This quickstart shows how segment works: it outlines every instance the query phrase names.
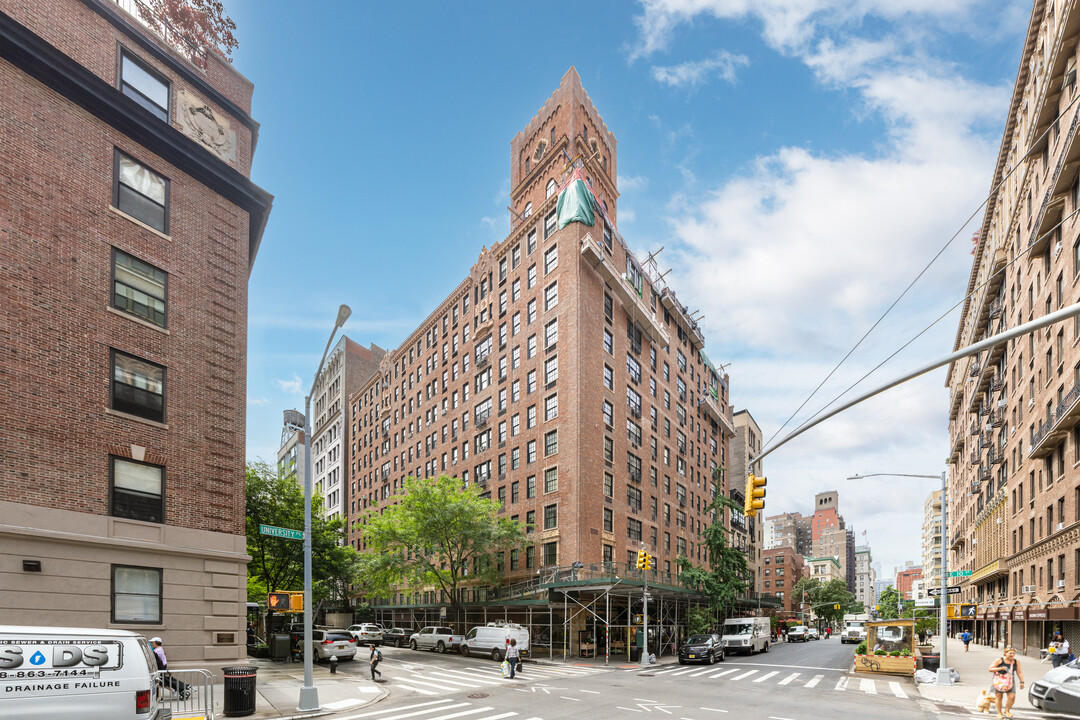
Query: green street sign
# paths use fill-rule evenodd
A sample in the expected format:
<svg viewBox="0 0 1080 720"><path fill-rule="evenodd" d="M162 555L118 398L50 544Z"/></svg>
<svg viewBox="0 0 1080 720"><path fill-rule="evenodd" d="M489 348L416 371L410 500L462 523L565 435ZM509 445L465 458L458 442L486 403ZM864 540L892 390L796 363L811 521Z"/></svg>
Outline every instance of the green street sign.
<svg viewBox="0 0 1080 720"><path fill-rule="evenodd" d="M960 571L949 571L949 577L968 577L972 575L972 570L964 570Z"/></svg>
<svg viewBox="0 0 1080 720"><path fill-rule="evenodd" d="M303 532L295 530L260 524L259 529L259 533L265 535L289 539L300 540L304 539Z"/></svg>

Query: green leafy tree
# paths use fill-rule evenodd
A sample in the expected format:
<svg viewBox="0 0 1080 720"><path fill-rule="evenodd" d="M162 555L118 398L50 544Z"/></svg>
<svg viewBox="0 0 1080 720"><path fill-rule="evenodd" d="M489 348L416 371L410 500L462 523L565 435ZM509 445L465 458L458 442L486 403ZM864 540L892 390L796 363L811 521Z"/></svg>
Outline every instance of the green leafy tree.
<svg viewBox="0 0 1080 720"><path fill-rule="evenodd" d="M302 530L304 525L304 495L302 486L293 478L280 476L276 470L262 461L247 464L246 475L246 518L247 552L253 558L248 567L248 601L265 601L267 591L303 590L304 561L302 541L268 536L259 533L259 524ZM345 544L344 522L341 518L325 519L321 499L312 497L312 558L313 602L318 603L330 600L342 602L347 598L347 588L357 580L358 556L352 548Z"/></svg>
<svg viewBox="0 0 1080 720"><path fill-rule="evenodd" d="M893 619L900 617L899 604L902 599L899 592L894 587L890 585L880 595L878 601L878 614L879 618L884 620Z"/></svg>
<svg viewBox="0 0 1080 720"><path fill-rule="evenodd" d="M364 517L364 534L367 550L361 554L362 574L365 579L364 591L377 597L387 597L401 590L403 585L416 590L439 588L448 599L457 618L462 607L462 592L465 586L494 585L501 579L496 560L499 553L524 546L527 538L522 524L500 516L501 505L497 501L481 496L481 490L475 485L463 487L461 479L442 476L436 479L409 478L399 502L385 508L380 512L373 511Z"/></svg>
<svg viewBox="0 0 1080 720"><path fill-rule="evenodd" d="M724 616L736 599L746 591L748 584L744 579L749 573L745 554L728 544L727 529L723 526L724 508L741 509L735 502L719 494L706 509L714 512L717 520L709 524L701 534L702 539L708 550L709 568L705 569L694 565L683 555L676 560L680 570L679 578L684 587L699 591L708 598L710 614Z"/></svg>
<svg viewBox="0 0 1080 720"><path fill-rule="evenodd" d="M706 608L700 606L696 606L689 609L686 619L687 630L690 635L711 633L715 625L713 613Z"/></svg>
<svg viewBox="0 0 1080 720"><path fill-rule="evenodd" d="M812 608L815 615L831 624L839 623L845 613L852 612L849 607L854 601L854 596L847 588L846 582L839 578L833 578L824 583L814 578L801 578L794 587L792 597L802 599L805 590L805 600L808 610Z"/></svg>

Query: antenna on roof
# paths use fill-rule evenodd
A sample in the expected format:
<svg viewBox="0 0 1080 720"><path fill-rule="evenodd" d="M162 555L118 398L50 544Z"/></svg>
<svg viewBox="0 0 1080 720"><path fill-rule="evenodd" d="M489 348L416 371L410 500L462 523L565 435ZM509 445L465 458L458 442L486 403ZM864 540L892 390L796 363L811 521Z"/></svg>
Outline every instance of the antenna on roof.
<svg viewBox="0 0 1080 720"><path fill-rule="evenodd" d="M645 262L654 262L654 258L661 252L664 250L664 246L660 246L662 247L650 254L647 258Z"/></svg>

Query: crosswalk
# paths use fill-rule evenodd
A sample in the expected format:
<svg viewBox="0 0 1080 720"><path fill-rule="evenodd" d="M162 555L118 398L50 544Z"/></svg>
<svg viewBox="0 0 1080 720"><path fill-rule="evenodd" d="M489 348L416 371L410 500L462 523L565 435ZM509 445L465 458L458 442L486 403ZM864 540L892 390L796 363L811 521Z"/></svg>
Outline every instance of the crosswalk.
<svg viewBox="0 0 1080 720"><path fill-rule="evenodd" d="M640 675L697 678L703 681L716 681L736 683L764 683L793 687L814 688L821 684L823 689L831 688L834 692L856 692L868 695L881 695L905 698L909 696L902 683L897 681L844 675L838 678L831 677L827 674L801 671L789 672L784 669L776 669L766 666L762 669L753 669L746 666L721 669L712 666L702 669L696 666L690 668L674 665L657 669L651 668L644 672L637 669L630 671Z"/></svg>
<svg viewBox="0 0 1080 720"><path fill-rule="evenodd" d="M457 692L507 684L508 680L502 677L500 665L489 662L456 665L452 667L404 663L385 675L394 688L410 691L421 696L437 696ZM579 677L608 672L608 668L592 667L535 665L530 663L525 665L525 671L517 673L517 679L524 682L542 682Z"/></svg>
<svg viewBox="0 0 1080 720"><path fill-rule="evenodd" d="M445 698L410 704L361 712L345 716L339 716L337 720L423 720L449 720L459 718L466 720L508 720L512 718L519 720L543 720L538 717L512 711L500 711L488 705Z"/></svg>

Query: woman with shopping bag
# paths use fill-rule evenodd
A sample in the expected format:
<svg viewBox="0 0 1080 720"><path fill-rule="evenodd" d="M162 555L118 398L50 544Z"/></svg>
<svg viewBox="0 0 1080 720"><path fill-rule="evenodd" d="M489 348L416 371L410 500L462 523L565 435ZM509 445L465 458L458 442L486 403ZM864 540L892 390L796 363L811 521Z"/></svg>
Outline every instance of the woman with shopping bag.
<svg viewBox="0 0 1080 720"><path fill-rule="evenodd" d="M1020 663L1016 658L1016 649L1010 646L1005 648L1004 655L993 662L988 669L992 674L992 689L995 694L997 717L1012 718L1011 709L1014 704L1017 682L1022 689L1024 684ZM1003 710L1003 700L1005 705Z"/></svg>

